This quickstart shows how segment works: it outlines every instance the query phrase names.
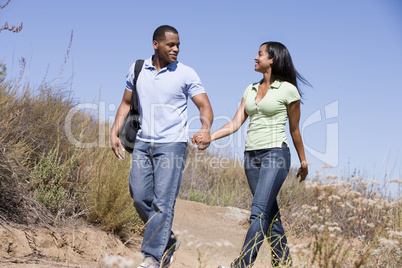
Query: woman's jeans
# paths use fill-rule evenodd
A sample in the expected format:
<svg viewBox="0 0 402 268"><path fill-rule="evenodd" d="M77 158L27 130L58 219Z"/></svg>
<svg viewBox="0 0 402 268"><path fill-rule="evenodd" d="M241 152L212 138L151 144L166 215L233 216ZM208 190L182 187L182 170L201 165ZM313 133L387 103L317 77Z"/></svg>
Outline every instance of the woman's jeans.
<svg viewBox="0 0 402 268"><path fill-rule="evenodd" d="M270 244L272 264L274 267L281 265L292 266L291 259L287 245L287 240L282 225L278 205L276 199L280 189L287 176L290 166L290 150L284 142L281 148L274 148L250 151L246 151L244 161L245 171L251 191L254 197L253 199L250 220L250 227L247 233L240 257L233 262L232 267L247 267L252 266L256 259L258 251L264 240L265 236Z"/></svg>
<svg viewBox="0 0 402 268"><path fill-rule="evenodd" d="M178 194L186 159L187 153L187 143L182 142L176 143L154 143L144 142L137 140L133 152L132 168L130 172L129 183L130 193L134 201L134 205L139 215L146 226L141 250L145 257L150 257L158 263L160 262L165 251L177 242L171 230L173 221L175 201Z"/></svg>

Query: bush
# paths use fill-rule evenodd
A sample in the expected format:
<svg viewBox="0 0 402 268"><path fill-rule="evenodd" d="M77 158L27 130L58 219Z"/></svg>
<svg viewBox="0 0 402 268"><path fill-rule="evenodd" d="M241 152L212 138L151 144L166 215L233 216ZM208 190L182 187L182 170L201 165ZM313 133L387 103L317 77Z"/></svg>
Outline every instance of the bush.
<svg viewBox="0 0 402 268"><path fill-rule="evenodd" d="M138 220L128 193L128 188L124 184L128 182L129 160L122 163L116 160L110 149L100 145L90 149L81 148L69 141L74 140L84 143L94 142L101 133L108 136L106 129L111 129L106 124L101 131L98 120L81 111L74 114L70 121L68 133L65 128L67 117L74 106L70 92L64 89L63 85L55 86L43 83L36 91L28 84L21 85L21 80L5 80L5 66L0 64L1 73L0 78L0 188L0 208L4 219L22 223L31 223L44 222L48 224L54 224L56 220L72 217L84 217L95 223L101 224L105 230L120 232L139 229L143 226Z"/></svg>

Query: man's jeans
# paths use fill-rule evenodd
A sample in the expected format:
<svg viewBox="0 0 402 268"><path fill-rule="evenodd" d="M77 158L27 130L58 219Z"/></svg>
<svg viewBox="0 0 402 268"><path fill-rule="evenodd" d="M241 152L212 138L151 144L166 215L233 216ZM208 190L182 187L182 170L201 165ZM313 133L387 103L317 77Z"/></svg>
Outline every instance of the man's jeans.
<svg viewBox="0 0 402 268"><path fill-rule="evenodd" d="M142 220L146 225L141 251L147 257L151 257L159 264L165 251L177 242L171 230L173 221L175 201L178 194L186 159L187 153L187 143L182 142L176 143L154 143L144 142L137 140L133 152L133 160L129 180L130 193L133 198L135 207Z"/></svg>
<svg viewBox="0 0 402 268"><path fill-rule="evenodd" d="M291 260L287 246L287 240L282 225L278 206L276 198L283 183L287 176L290 166L290 150L284 142L281 148L266 149L250 151L246 151L244 161L245 171L251 191L254 197L253 200L250 221L250 227L246 236L241 255L232 265L232 267L247 267L255 262L259 249L263 242L266 235L271 247L271 257L273 266L284 265L291 266Z"/></svg>

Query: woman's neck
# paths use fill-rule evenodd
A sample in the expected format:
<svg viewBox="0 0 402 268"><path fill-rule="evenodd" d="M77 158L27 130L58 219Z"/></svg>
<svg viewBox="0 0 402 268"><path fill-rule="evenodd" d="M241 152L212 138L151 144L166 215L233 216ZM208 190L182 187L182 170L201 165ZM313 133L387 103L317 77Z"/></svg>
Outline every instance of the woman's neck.
<svg viewBox="0 0 402 268"><path fill-rule="evenodd" d="M269 86L274 83L274 82L276 79L274 75L272 75L271 71L268 72L263 74L263 79L261 84Z"/></svg>

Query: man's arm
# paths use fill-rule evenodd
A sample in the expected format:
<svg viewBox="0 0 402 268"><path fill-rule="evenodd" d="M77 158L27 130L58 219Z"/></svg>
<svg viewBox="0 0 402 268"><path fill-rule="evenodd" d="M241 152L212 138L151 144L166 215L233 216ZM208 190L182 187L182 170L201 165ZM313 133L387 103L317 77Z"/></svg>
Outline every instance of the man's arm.
<svg viewBox="0 0 402 268"><path fill-rule="evenodd" d="M192 98L193 103L194 103L199 110L200 112L200 118L202 125L201 129L193 136L196 137L199 135L203 135L202 143L198 145L198 149L203 150L205 150L209 146L211 139L210 134L211 126L213 122L213 112L208 98L206 93L200 93L202 94L198 94Z"/></svg>
<svg viewBox="0 0 402 268"><path fill-rule="evenodd" d="M120 160L124 160L124 158L119 154L118 150L119 148L123 151L124 151L124 147L123 147L119 138L118 137L119 130L123 124L124 120L128 113L130 109L131 102L132 92L128 90L125 90L122 101L117 111L114 123L111 132L110 137L112 148L112 149L115 154Z"/></svg>

